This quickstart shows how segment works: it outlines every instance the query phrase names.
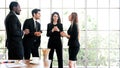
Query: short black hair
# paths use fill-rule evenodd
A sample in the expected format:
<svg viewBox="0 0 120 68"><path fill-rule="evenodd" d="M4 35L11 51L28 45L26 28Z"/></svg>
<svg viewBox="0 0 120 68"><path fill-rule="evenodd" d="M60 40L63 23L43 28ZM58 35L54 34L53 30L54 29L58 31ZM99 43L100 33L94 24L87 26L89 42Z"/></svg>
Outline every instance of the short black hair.
<svg viewBox="0 0 120 68"><path fill-rule="evenodd" d="M18 2L14 1L12 1L9 6L9 9L12 10L13 10L13 7L17 7L18 6Z"/></svg>
<svg viewBox="0 0 120 68"><path fill-rule="evenodd" d="M35 12L35 15L38 11L42 11L39 9L33 9L32 11L32 15L33 17Z"/></svg>

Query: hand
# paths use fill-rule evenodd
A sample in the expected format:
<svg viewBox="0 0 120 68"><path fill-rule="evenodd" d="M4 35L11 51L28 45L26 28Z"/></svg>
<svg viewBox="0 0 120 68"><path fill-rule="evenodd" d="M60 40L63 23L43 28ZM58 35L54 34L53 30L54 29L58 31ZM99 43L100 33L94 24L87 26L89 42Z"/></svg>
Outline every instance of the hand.
<svg viewBox="0 0 120 68"><path fill-rule="evenodd" d="M30 33L29 29L25 29L23 32L25 33L23 34L27 34L26 35Z"/></svg>
<svg viewBox="0 0 120 68"><path fill-rule="evenodd" d="M58 27L56 26L54 26L54 31L58 31L59 32L60 31Z"/></svg>
<svg viewBox="0 0 120 68"><path fill-rule="evenodd" d="M41 32L35 32L34 35L37 36L41 36Z"/></svg>
<svg viewBox="0 0 120 68"><path fill-rule="evenodd" d="M66 33L62 31L61 33L60 31L60 35L63 37L66 37Z"/></svg>
<svg viewBox="0 0 120 68"><path fill-rule="evenodd" d="M60 32L60 35L63 37L65 37L69 39L70 37L70 35L69 35L64 32Z"/></svg>

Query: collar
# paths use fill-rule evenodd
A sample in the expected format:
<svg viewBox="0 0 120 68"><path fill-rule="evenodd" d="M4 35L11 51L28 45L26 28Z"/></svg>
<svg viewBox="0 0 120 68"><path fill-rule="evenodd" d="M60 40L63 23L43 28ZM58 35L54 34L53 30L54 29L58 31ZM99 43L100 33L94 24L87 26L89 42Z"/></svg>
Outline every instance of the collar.
<svg viewBox="0 0 120 68"><path fill-rule="evenodd" d="M34 23L36 21L37 21L33 16Z"/></svg>

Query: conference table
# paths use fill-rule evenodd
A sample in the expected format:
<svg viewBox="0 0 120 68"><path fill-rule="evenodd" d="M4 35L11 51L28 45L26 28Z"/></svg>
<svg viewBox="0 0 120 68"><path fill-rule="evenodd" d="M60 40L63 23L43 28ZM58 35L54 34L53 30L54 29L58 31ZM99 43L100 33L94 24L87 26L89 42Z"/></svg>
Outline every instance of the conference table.
<svg viewBox="0 0 120 68"><path fill-rule="evenodd" d="M48 59L48 55L50 51L50 49L44 48L43 48L41 52L42 57L41 58L40 60L39 57L32 57L32 60L0 60L0 68L49 68L50 66L51 60ZM33 60L34 60L34 61L33 62Z"/></svg>
<svg viewBox="0 0 120 68"><path fill-rule="evenodd" d="M18 60L6 60L8 61L4 60L6 61L1 61L0 66L0 68L49 68L48 61L39 60L39 63L31 63L31 60L21 60L19 64ZM16 61L17 61L17 62L16 63Z"/></svg>

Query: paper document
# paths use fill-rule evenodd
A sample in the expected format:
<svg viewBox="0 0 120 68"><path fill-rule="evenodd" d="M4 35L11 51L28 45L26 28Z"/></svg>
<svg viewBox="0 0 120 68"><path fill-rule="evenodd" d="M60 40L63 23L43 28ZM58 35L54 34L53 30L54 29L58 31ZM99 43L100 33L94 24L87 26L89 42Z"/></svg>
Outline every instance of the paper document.
<svg viewBox="0 0 120 68"><path fill-rule="evenodd" d="M6 66L11 68L12 67L22 67L27 65L24 63L6 63Z"/></svg>

